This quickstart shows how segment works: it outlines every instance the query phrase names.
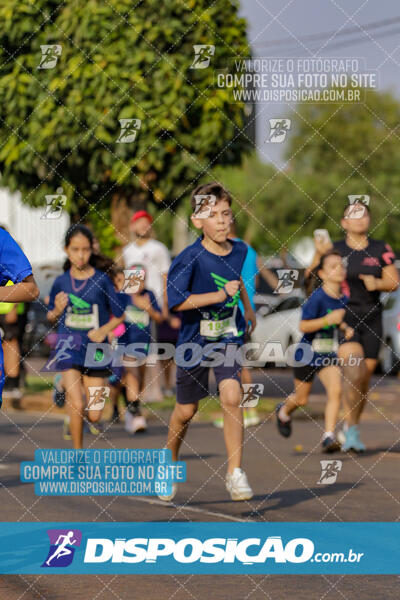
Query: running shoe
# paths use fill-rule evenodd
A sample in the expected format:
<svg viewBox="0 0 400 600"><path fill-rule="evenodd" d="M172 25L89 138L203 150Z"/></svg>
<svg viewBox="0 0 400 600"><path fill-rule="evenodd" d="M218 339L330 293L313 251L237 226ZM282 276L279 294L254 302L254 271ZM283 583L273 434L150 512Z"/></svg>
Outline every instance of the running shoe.
<svg viewBox="0 0 400 600"><path fill-rule="evenodd" d="M128 410L126 410L125 415L125 429L127 432L132 434L144 432L147 430L147 426L146 419L142 415L138 414L133 414Z"/></svg>
<svg viewBox="0 0 400 600"><path fill-rule="evenodd" d="M245 429L249 427L256 426L260 424L261 420L257 413L252 413L254 414L248 413L245 409L243 416L243 424ZM222 416L216 418L213 422L214 426L222 430L224 424L224 420Z"/></svg>
<svg viewBox="0 0 400 600"><path fill-rule="evenodd" d="M168 502L172 500L175 496L177 492L178 488L178 487L177 483L172 483L172 490L171 494L162 495L158 495L158 498L163 501Z"/></svg>
<svg viewBox="0 0 400 600"><path fill-rule="evenodd" d="M345 422L340 430L339 429L336 436L339 443L342 445L345 443L346 437L346 433L348 429L348 427L346 423Z"/></svg>
<svg viewBox="0 0 400 600"><path fill-rule="evenodd" d="M349 427L346 432L346 438L344 444L342 444L342 451L353 451L357 453L365 452L366 448L360 438L358 425L354 425Z"/></svg>
<svg viewBox="0 0 400 600"><path fill-rule="evenodd" d="M213 425L218 428L221 429L222 429L224 424L224 420L222 416L221 417L217 417L213 422Z"/></svg>
<svg viewBox="0 0 400 600"><path fill-rule="evenodd" d="M341 446L337 439L333 436L330 436L330 435L325 437L322 441L322 452L325 453L331 453L340 450Z"/></svg>
<svg viewBox="0 0 400 600"><path fill-rule="evenodd" d="M253 409L247 410L245 408L243 418L244 425L244 428L246 428L259 425L261 421L261 420L257 412Z"/></svg>
<svg viewBox="0 0 400 600"><path fill-rule="evenodd" d="M250 500L253 496L253 492L248 482L247 477L244 471L239 468L235 468L232 474L227 473L226 478L226 490L230 493L232 501L241 501Z"/></svg>
<svg viewBox="0 0 400 600"><path fill-rule="evenodd" d="M62 378L61 374L57 374L54 378L53 387L54 385L53 396L53 401L56 406L62 408L65 404L65 391L63 387L62 386Z"/></svg>
<svg viewBox="0 0 400 600"><path fill-rule="evenodd" d="M63 436L64 440L71 440L72 438L70 431L70 428L69 419L67 416L64 420L63 425Z"/></svg>
<svg viewBox="0 0 400 600"><path fill-rule="evenodd" d="M282 402L277 405L275 410L277 427L280 434L284 437L290 437L292 431L291 418L288 422L282 421L279 417L279 413L280 409L284 404L284 402Z"/></svg>
<svg viewBox="0 0 400 600"><path fill-rule="evenodd" d="M100 430L99 424L95 424L89 421L84 420L83 425L83 432L85 433L89 433L92 435L96 436L100 434L101 432L101 428Z"/></svg>

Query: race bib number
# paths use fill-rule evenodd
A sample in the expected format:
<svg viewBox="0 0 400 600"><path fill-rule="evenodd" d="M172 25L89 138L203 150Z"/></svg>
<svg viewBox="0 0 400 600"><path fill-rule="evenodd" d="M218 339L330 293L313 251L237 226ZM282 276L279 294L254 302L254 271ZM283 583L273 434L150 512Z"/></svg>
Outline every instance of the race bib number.
<svg viewBox="0 0 400 600"><path fill-rule="evenodd" d="M210 320L204 319L200 321L200 334L207 338L217 339L231 334L234 336L238 336L238 333L236 325L236 309L233 314L229 317L225 319L217 320Z"/></svg>
<svg viewBox="0 0 400 600"><path fill-rule="evenodd" d="M71 329L84 330L99 329L99 322L98 305L94 304L92 307L92 312L85 314L80 314L72 312L72 308L68 306L65 318L65 326Z"/></svg>
<svg viewBox="0 0 400 600"><path fill-rule="evenodd" d="M150 318L149 314L145 311L136 309L132 306L128 306L125 311L126 317L126 322L137 325L148 326L150 322Z"/></svg>
<svg viewBox="0 0 400 600"><path fill-rule="evenodd" d="M317 353L324 354L333 353L337 352L338 348L338 343L336 339L332 338L315 338L312 342L312 349Z"/></svg>

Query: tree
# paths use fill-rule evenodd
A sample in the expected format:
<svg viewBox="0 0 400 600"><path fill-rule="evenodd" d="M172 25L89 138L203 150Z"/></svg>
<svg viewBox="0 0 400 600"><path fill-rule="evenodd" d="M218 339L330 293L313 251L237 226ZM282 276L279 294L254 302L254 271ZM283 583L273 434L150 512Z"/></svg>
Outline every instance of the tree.
<svg viewBox="0 0 400 600"><path fill-rule="evenodd" d="M239 134L244 122L243 105L231 102L228 90L216 89L213 83L214 70L225 68L231 56L249 56L245 20L238 16L237 0L217 0L211 4L205 0L145 0L133 3L129 0L89 1L82 3L77 0L24 2L10 0L0 7L2 27L0 50L2 67L0 78L0 155L1 183L12 191L20 189L23 201L33 206L45 205L45 195L53 195L59 187L67 198L67 208L75 219L92 221L104 244L112 233L109 224L111 216L121 240L126 240L129 210L152 203L163 209L176 210L182 197L188 194L198 178L217 164L238 164L249 145L248 137ZM195 44L216 46L208 68L192 68ZM128 129L120 123L121 119L135 119L128 124L133 141L126 143ZM44 44L61 46L46 51L46 59L42 53Z"/></svg>
<svg viewBox="0 0 400 600"><path fill-rule="evenodd" d="M256 247L261 253L278 252L285 247L290 247L302 237L311 236L316 228L327 228L334 240L344 235L339 223L350 194L369 194L372 217L371 236L384 239L400 251L400 132L398 126L400 118L400 102L390 94L361 90L366 102L354 104L301 104L283 116L292 118L292 126L285 141L286 161L281 171L253 156L244 162L243 168L231 167L216 168L216 175L231 192L234 200L234 211L238 212L239 234Z"/></svg>

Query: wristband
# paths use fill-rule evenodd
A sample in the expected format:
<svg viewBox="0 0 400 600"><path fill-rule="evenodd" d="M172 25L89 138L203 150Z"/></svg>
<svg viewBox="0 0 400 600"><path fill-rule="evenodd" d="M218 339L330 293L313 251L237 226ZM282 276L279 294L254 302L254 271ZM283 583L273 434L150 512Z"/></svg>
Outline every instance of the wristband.
<svg viewBox="0 0 400 600"><path fill-rule="evenodd" d="M223 289L223 290L225 294L225 301L229 296L229 295L225 288L225 284L221 289Z"/></svg>
<svg viewBox="0 0 400 600"><path fill-rule="evenodd" d="M323 319L323 327L329 327L329 324L326 316L324 316Z"/></svg>

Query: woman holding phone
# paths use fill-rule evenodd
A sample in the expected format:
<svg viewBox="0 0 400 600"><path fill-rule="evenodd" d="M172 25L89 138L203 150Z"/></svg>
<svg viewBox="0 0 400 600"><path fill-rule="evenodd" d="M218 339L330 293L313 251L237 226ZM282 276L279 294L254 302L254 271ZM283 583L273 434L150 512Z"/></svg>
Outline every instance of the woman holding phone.
<svg viewBox="0 0 400 600"><path fill-rule="evenodd" d="M316 250L309 272L319 263L321 256L331 249L338 251L342 256L347 272L346 280L343 285L343 292L350 297L346 309L345 321L354 331L354 335L349 339L341 338L338 354L342 361L345 420L343 431L338 437L344 451L364 452L366 448L360 438L358 425L366 402L370 379L376 368L382 336L382 306L380 302L380 293L395 291L399 284L399 275L394 264L395 256L390 246L383 241L370 238L368 232L370 225L370 207L359 200L345 207L341 223L346 238L332 243L328 233L320 233L326 230L316 230L314 238Z"/></svg>

